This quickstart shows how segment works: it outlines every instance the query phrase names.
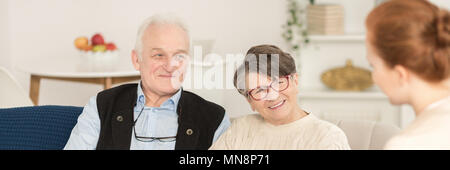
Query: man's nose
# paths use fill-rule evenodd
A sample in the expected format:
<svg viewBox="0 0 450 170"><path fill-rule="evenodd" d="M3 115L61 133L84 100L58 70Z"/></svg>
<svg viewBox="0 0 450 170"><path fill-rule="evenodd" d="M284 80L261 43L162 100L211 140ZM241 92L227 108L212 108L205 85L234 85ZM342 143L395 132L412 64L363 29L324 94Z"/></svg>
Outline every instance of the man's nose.
<svg viewBox="0 0 450 170"><path fill-rule="evenodd" d="M181 64L182 63L175 58L177 57L168 57L166 62L165 63L165 69L169 72L173 72L179 68Z"/></svg>

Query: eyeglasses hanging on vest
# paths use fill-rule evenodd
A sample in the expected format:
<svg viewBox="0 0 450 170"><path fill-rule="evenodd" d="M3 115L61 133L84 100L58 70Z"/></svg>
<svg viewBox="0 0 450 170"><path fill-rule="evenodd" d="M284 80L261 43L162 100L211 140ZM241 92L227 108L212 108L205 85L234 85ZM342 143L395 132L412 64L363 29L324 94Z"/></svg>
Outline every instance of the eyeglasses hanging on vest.
<svg viewBox="0 0 450 170"><path fill-rule="evenodd" d="M149 137L139 136L137 135L135 126L144 109L144 107L143 107L140 112L138 116L134 122L133 121L133 126L134 136L136 139L137 140L143 142L152 142L156 140L156 141L163 142L172 142L176 140L176 136L164 137Z"/></svg>

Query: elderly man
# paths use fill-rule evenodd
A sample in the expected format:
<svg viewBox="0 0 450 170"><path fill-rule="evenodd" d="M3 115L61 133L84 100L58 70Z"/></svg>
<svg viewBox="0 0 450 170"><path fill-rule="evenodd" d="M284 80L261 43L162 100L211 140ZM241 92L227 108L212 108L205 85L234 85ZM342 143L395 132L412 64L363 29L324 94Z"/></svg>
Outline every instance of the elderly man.
<svg viewBox="0 0 450 170"><path fill-rule="evenodd" d="M64 149L72 150L77 149L89 150L94 149L123 149L152 150L197 149L206 150L229 126L230 122L223 108L181 88L184 76L189 60L190 39L188 31L184 24L177 17L163 16L153 16L144 22L139 30L135 48L132 52L132 61L135 69L140 71L141 77L139 84L128 84L103 91L92 97L80 116Z"/></svg>

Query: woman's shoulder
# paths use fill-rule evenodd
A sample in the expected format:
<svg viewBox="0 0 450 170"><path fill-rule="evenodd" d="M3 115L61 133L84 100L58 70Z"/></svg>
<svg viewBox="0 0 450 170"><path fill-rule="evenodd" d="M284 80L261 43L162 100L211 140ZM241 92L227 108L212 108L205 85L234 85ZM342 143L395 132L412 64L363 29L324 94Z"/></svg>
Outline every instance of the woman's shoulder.
<svg viewBox="0 0 450 170"><path fill-rule="evenodd" d="M320 136L321 141L319 145L321 145L328 149L345 149L343 150L351 149L348 142L347 136L343 130L336 125L328 121L320 119L321 118L315 118L314 121L315 119L316 130L318 134L316 135Z"/></svg>
<svg viewBox="0 0 450 170"><path fill-rule="evenodd" d="M314 128L316 133L318 133L326 135L328 134L329 135L333 134L334 135L339 135L346 136L342 129L341 129L336 125L328 121L324 120L321 119L313 115L309 115L309 116L311 120L311 128Z"/></svg>
<svg viewBox="0 0 450 170"><path fill-rule="evenodd" d="M314 115L308 115L310 118L313 125L318 127L320 128L335 129L337 129L335 128L340 129L338 126L328 121L322 119Z"/></svg>
<svg viewBox="0 0 450 170"><path fill-rule="evenodd" d="M231 119L231 124L226 133L232 134L233 135L228 135L229 138L238 138L244 136L248 136L249 133L251 133L256 130L259 129L258 127L263 121L262 117L257 114L249 114L247 115L234 118Z"/></svg>
<svg viewBox="0 0 450 170"><path fill-rule="evenodd" d="M450 134L448 133L450 130L450 118L449 114L439 114L439 112L434 112L434 114L429 114L428 116L416 118L409 126L405 128L398 134L389 140L385 146L385 149L440 149L444 148L446 149L450 149Z"/></svg>
<svg viewBox="0 0 450 170"><path fill-rule="evenodd" d="M232 124L237 124L235 125L242 124L249 124L247 125L258 123L263 123L264 121L264 120L261 115L257 114L249 114L239 117L235 118L232 120Z"/></svg>

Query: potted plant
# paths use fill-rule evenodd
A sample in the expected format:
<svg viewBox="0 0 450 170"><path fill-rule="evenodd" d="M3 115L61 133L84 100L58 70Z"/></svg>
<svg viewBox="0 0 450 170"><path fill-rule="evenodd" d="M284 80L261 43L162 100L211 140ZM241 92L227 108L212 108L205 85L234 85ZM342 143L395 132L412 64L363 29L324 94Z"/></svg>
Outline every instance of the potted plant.
<svg viewBox="0 0 450 170"><path fill-rule="evenodd" d="M305 14L305 9L301 7L301 5L296 1L298 0L287 0L288 2L288 18L286 22L283 26L284 31L282 35L282 36L289 45L291 50L297 53L299 52L302 47L309 43ZM314 0L310 0L311 3L314 3Z"/></svg>
<svg viewBox="0 0 450 170"><path fill-rule="evenodd" d="M301 66L300 50L309 44L310 41L308 35L306 15L306 10L305 5L299 3L299 0L287 0L288 4L288 17L286 22L283 26L284 31L282 36L288 44L291 51L296 59L296 64L297 70L301 70ZM312 5L314 2L314 0L309 1Z"/></svg>

